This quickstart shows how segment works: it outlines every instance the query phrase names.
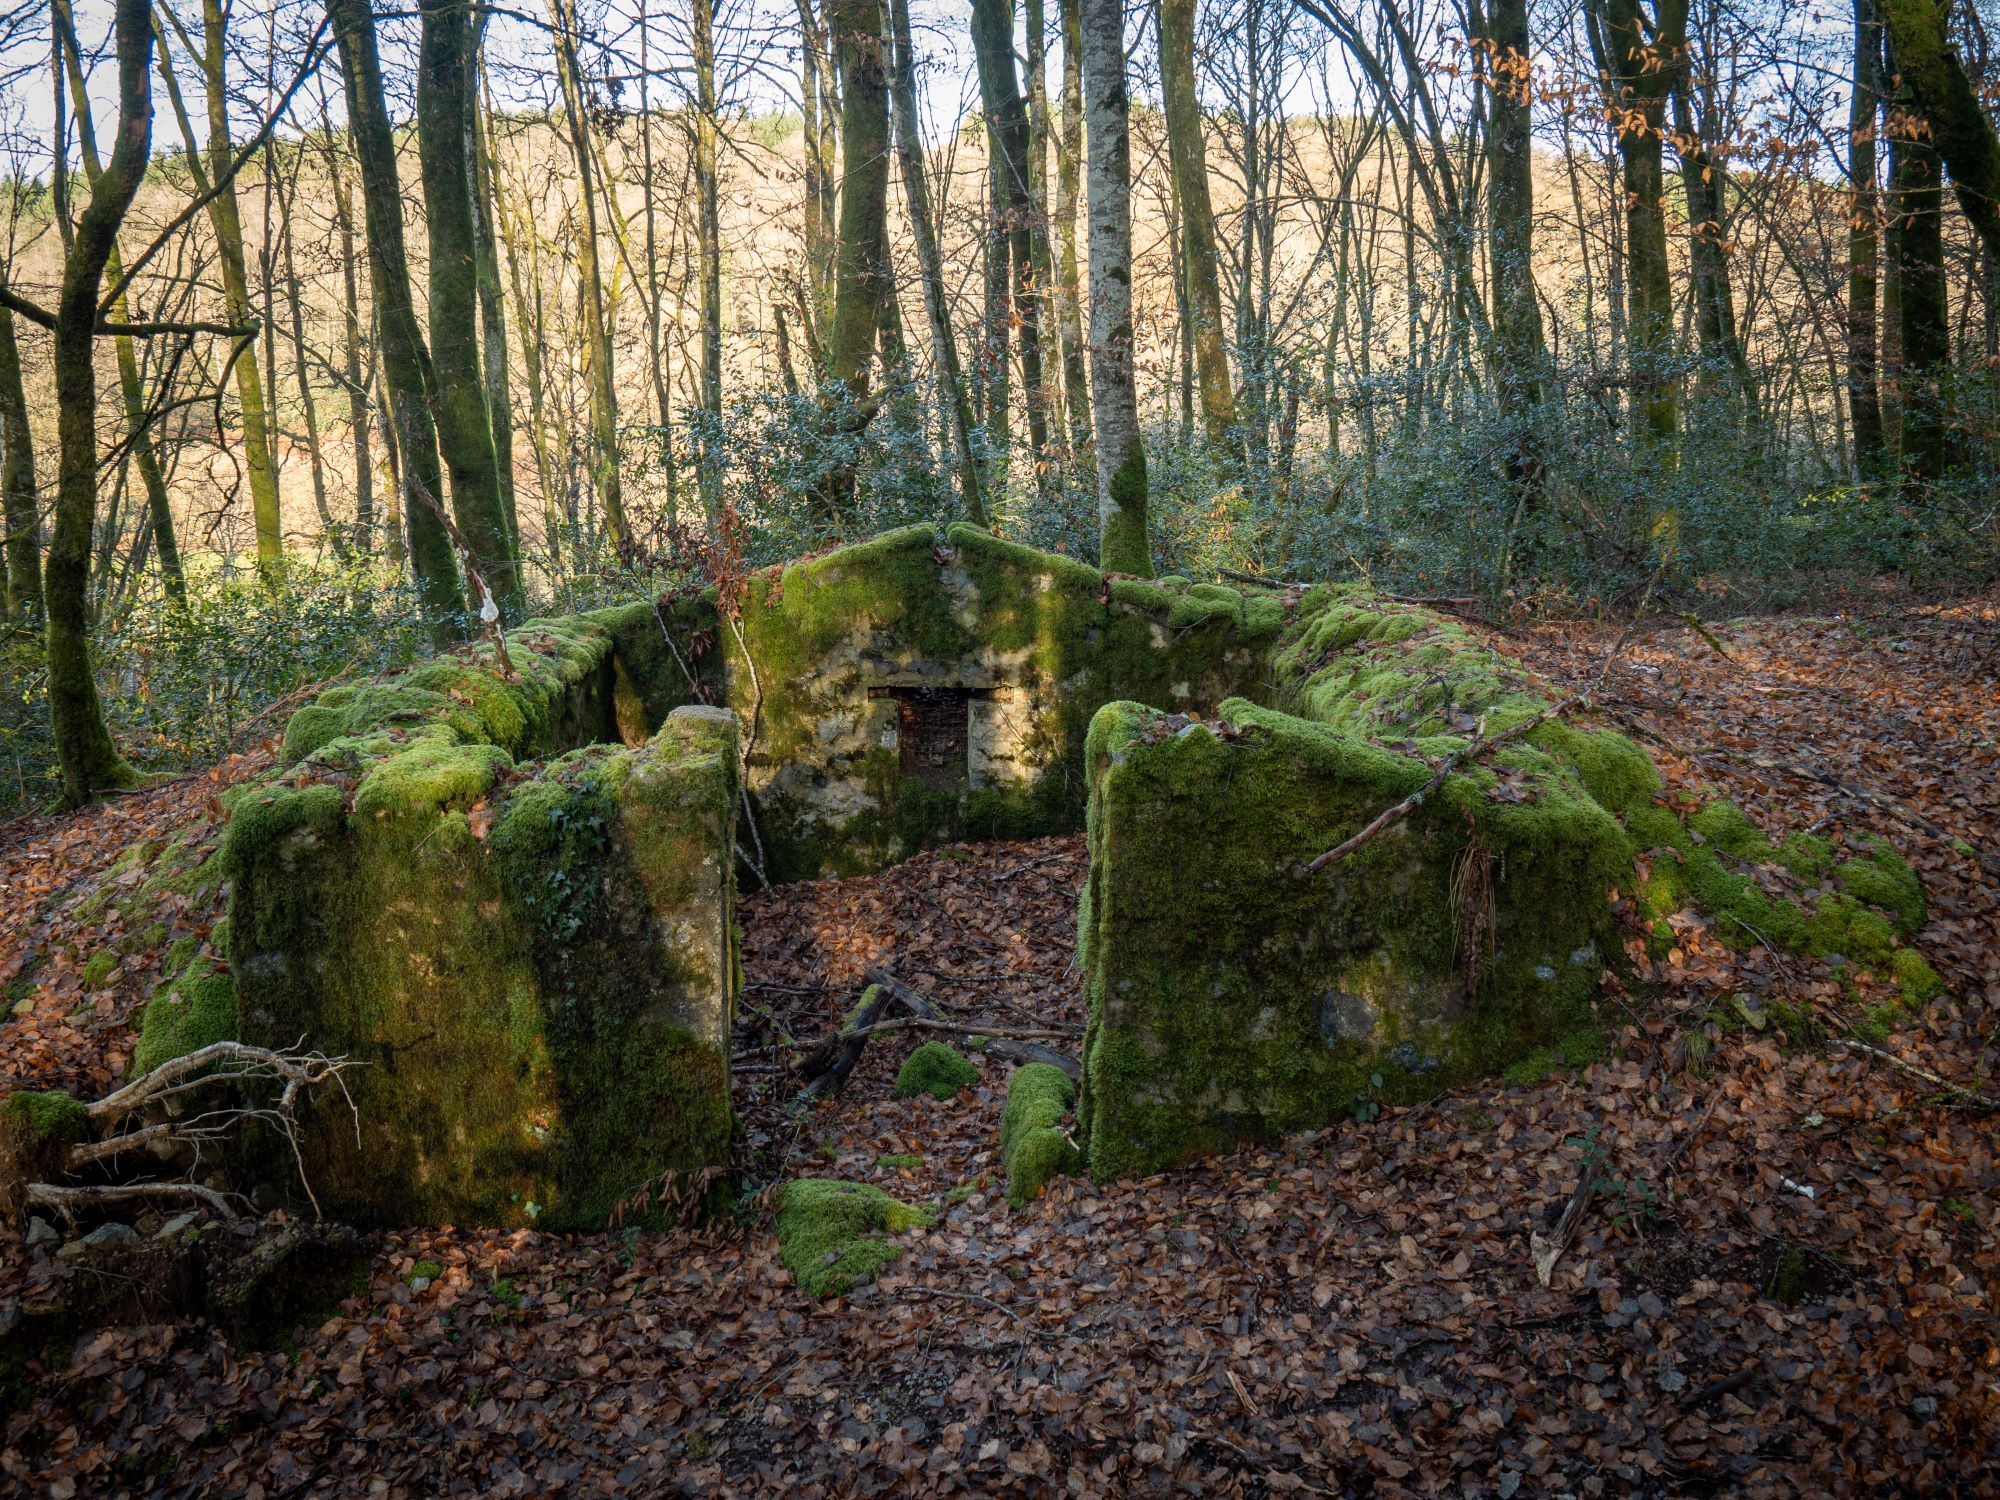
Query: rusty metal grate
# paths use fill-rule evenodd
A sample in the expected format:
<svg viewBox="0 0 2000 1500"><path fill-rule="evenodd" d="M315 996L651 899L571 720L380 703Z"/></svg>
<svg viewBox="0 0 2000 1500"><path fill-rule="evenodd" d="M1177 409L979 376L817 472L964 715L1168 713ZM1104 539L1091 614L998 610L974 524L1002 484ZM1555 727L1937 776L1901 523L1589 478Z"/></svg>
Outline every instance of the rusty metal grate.
<svg viewBox="0 0 2000 1500"><path fill-rule="evenodd" d="M969 786L968 731L968 704L973 691L959 688L899 688L891 690L898 703L898 748L903 775L938 790L955 790Z"/></svg>

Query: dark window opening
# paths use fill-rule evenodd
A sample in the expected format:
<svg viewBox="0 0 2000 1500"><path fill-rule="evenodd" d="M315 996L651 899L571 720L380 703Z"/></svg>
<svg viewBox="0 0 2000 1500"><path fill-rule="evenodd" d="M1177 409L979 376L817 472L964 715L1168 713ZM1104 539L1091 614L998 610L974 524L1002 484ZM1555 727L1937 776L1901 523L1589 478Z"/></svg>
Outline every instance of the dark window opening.
<svg viewBox="0 0 2000 1500"><path fill-rule="evenodd" d="M951 687L894 687L874 690L873 694L895 697L898 706L897 739L902 774L937 790L959 790L970 786L968 701L985 693L971 689Z"/></svg>

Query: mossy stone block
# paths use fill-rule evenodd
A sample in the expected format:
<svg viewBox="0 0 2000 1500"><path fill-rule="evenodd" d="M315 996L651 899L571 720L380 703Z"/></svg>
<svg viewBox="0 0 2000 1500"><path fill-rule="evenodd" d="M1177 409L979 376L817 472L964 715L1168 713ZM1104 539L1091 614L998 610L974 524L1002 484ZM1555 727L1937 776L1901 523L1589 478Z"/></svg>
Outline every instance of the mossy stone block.
<svg viewBox="0 0 2000 1500"><path fill-rule="evenodd" d="M422 776L403 794L345 807L335 787L277 788L239 804L224 847L236 885L229 938L245 1040L265 1045L307 1044L366 1063L345 1076L356 1113L338 1099L316 1099L304 1155L321 1206L350 1222L598 1227L639 1196L671 1173L711 1173L725 1163L729 1138L728 1053L734 978L730 944L736 780L735 718L725 710L681 708L639 749L605 745L573 752L504 785Z"/></svg>

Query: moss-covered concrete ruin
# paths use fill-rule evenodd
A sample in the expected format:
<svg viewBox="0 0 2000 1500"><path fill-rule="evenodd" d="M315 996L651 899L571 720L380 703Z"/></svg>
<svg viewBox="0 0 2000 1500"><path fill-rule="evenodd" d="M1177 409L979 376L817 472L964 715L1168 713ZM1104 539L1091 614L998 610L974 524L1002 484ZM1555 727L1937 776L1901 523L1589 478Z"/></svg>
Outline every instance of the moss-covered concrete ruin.
<svg viewBox="0 0 2000 1500"><path fill-rule="evenodd" d="M230 892L228 913L205 947L191 941L148 1009L138 1057L147 1067L223 1037L353 1056L352 1100L317 1099L299 1158L324 1209L357 1222L594 1226L719 1194L730 1138L729 1051L735 992L732 917L737 870L758 867L774 880L877 869L941 840L1088 829L1093 863L1079 927L1091 1015L1074 1126L1054 1092L1010 1139L1010 1187L1031 1195L1082 1148L1098 1176L1153 1170L1203 1152L1423 1093L1556 1046L1583 1028L1611 942L1609 892L1624 890L1662 922L1691 894L1748 932L1894 967L1915 999L1936 981L1898 938L1921 919L1921 893L1892 851L1768 840L1731 809L1686 820L1662 802L1651 760L1619 735L1554 718L1451 778L1410 817L1314 877L1300 867L1424 784L1442 756L1541 713L1548 689L1440 616L1351 589L1265 590L1117 578L965 528L919 527L751 576L736 611L699 596L541 622L396 675L330 690L289 722L277 771L228 795L229 826L212 859L191 840L154 850L146 891ZM1795 923L1773 910L1773 880L1799 873ZM264 1142L265 1180L291 1176L290 1150Z"/></svg>

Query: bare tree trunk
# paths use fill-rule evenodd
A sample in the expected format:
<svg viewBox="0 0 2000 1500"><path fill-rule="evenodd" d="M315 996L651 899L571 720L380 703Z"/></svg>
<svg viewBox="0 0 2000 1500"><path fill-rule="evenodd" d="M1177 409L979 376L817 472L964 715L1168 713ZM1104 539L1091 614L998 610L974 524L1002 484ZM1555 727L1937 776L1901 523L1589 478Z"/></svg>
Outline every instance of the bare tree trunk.
<svg viewBox="0 0 2000 1500"><path fill-rule="evenodd" d="M13 315L10 309L0 306L0 525L4 525L4 559L6 616L16 624L38 626L43 612L39 519L32 438Z"/></svg>
<svg viewBox="0 0 2000 1500"><path fill-rule="evenodd" d="M1083 106L1082 102L1079 0L1060 0L1063 49L1061 124L1056 136L1057 152L1055 307L1061 330L1066 408L1070 425L1071 443L1079 465L1094 467L1091 407L1082 323L1080 281L1077 253L1076 216L1081 174Z"/></svg>
<svg viewBox="0 0 2000 1500"><path fill-rule="evenodd" d="M461 601L451 540L434 508L443 504L443 481L432 414L430 358L412 300L402 222L403 189L397 173L394 139L383 92L370 0L327 0L328 14L341 57L350 131L355 144L363 203L381 375L394 430L393 454L410 559L430 632L441 645L456 637Z"/></svg>
<svg viewBox="0 0 2000 1500"><path fill-rule="evenodd" d="M116 335L113 344L127 426L130 463L138 472L158 538L162 582L169 598L184 599L185 587L168 493L150 431L137 354L130 335ZM93 184L101 169L89 100L68 0L54 0L52 14L74 105L78 141L86 174ZM114 234L105 272L115 287L123 281L122 257ZM129 321L126 294L121 289L107 308L114 321Z"/></svg>
<svg viewBox="0 0 2000 1500"><path fill-rule="evenodd" d="M1081 49L1089 148L1088 176L1091 325L1091 368L1100 529L1100 566L1107 571L1152 576L1148 534L1146 461L1139 428L1133 362L1129 106L1123 31L1123 0L1080 0Z"/></svg>
<svg viewBox="0 0 2000 1500"><path fill-rule="evenodd" d="M832 328L838 237L836 221L837 197L833 174L838 147L833 66L824 29L810 0L796 0L801 30L801 93L805 160L807 293L802 331L809 344L824 345Z"/></svg>
<svg viewBox="0 0 2000 1500"><path fill-rule="evenodd" d="M489 588L504 620L511 623L526 616L525 598L505 514L479 347L479 286L472 169L468 141L475 104L473 34L470 13L458 0L421 0L422 25L417 90L418 142L430 246L429 283L431 340L439 446L451 476L451 501L458 534L479 577L468 582Z"/></svg>
<svg viewBox="0 0 2000 1500"><path fill-rule="evenodd" d="M598 246L598 187L576 51L577 25L574 0L548 0L556 37L556 59L568 130L584 212L579 248L585 333L592 383L591 420L595 450L593 469L613 545L622 544L628 532L618 460L617 411L611 341L605 315Z"/></svg>
<svg viewBox="0 0 2000 1500"><path fill-rule="evenodd" d="M1160 63L1169 158L1177 197L1186 310L1204 434L1212 447L1226 445L1235 416L1229 365L1224 339L1214 215L1210 199L1202 117L1196 90L1193 38L1197 0L1159 0Z"/></svg>
<svg viewBox="0 0 2000 1500"><path fill-rule="evenodd" d="M1939 479L1953 465L1954 454L1946 407L1945 380L1950 370L1949 297L1943 262L1941 159L1919 120L1906 114L1907 129L1891 129L1893 211L1895 218L1895 274L1898 285L1901 367L1899 381L1903 470L1907 479L1920 483Z"/></svg>
<svg viewBox="0 0 2000 1500"><path fill-rule="evenodd" d="M940 249L936 240L916 104L914 64L907 0L889 0L892 59L890 74L895 136L933 348L960 482L961 503L968 521L983 527L988 521L969 432L972 424L964 376L951 323ZM784 328L783 311L780 307L778 325L782 337Z"/></svg>
<svg viewBox="0 0 2000 1500"><path fill-rule="evenodd" d="M1877 131L1880 114L1882 35L1873 0L1855 0L1854 79L1849 118L1850 163L1849 254L1847 329L1847 373L1856 473L1864 482L1882 473L1886 452L1878 379L1877 322L1878 249Z"/></svg>
<svg viewBox="0 0 2000 1500"><path fill-rule="evenodd" d="M355 223L345 160L334 152L330 125L322 124L326 142L325 158L338 238L342 285L342 379L345 386L355 471L355 535L358 548L365 554L372 550L375 523L368 381L364 378L360 355L362 336L356 265Z"/></svg>
<svg viewBox="0 0 2000 1500"><path fill-rule="evenodd" d="M697 197L698 253L701 290L701 388L703 409L708 415L711 436L719 431L722 413L722 301L721 294L716 67L712 29L712 0L692 0L696 99L694 127L694 163ZM722 458L703 447L699 469L700 496L705 514L713 519L721 509Z"/></svg>
<svg viewBox="0 0 2000 1500"><path fill-rule="evenodd" d="M149 73L153 40L148 0L117 0L113 21L119 84L119 118L109 158L92 176L91 195L66 253L53 329L59 465L55 523L46 565L48 700L66 802L80 807L108 788L132 784L134 777L112 741L95 683L89 629L88 584L97 487L97 397L94 352L103 274L114 252L118 230L142 182L150 157L152 104Z"/></svg>
<svg viewBox="0 0 2000 1500"><path fill-rule="evenodd" d="M1491 372L1507 434L1506 463L1515 482L1531 500L1539 489L1540 458L1533 428L1534 416L1543 399L1547 355L1534 278L1533 251L1533 85L1527 0L1495 0L1488 17L1485 56L1489 114L1486 149L1493 330Z"/></svg>
<svg viewBox="0 0 2000 1500"><path fill-rule="evenodd" d="M480 353L502 515L511 553L518 568L526 567L520 537L514 458L514 423L509 374L509 349L504 298L499 266L497 213L487 114L482 86L484 33L491 13L481 9L474 20L465 117L466 121L477 285L481 328Z"/></svg>
<svg viewBox="0 0 2000 1500"><path fill-rule="evenodd" d="M317 408L312 389L304 331L303 303L294 247L293 216L299 210L298 191L304 160L302 151L293 156L293 178L289 194L283 200L280 246L295 375L306 433L310 477L315 507L325 534L339 559L348 557L347 542L334 519L328 498ZM278 372L272 370L274 383Z"/></svg>

